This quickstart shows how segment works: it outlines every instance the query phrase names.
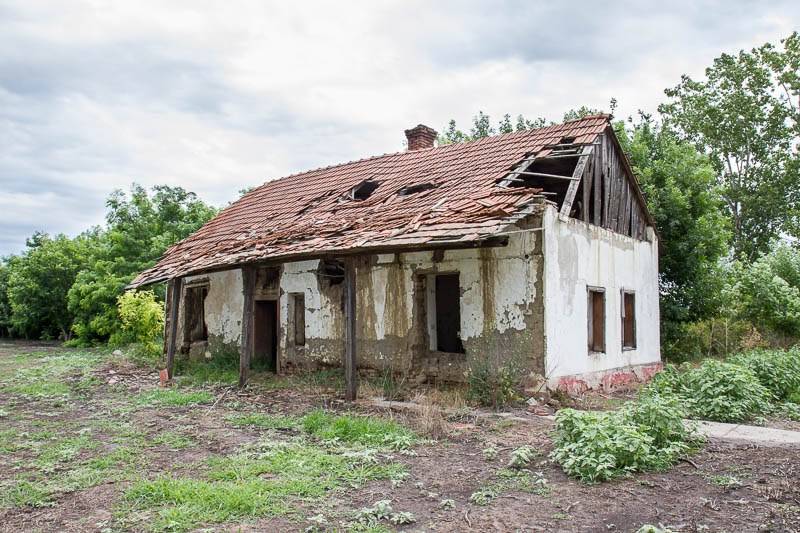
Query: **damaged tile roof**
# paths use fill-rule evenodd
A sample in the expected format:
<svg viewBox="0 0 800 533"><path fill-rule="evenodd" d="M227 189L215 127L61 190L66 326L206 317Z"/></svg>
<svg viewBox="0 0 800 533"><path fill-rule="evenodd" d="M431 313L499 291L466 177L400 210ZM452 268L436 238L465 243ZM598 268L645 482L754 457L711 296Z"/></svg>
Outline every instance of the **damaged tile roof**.
<svg viewBox="0 0 800 533"><path fill-rule="evenodd" d="M546 155L549 146L557 144L565 137L574 137L574 144L591 144L609 125L609 115L595 115L589 117L539 129L492 136L477 141L383 155L292 175L266 183L244 195L193 234L169 248L155 266L139 274L130 286L135 287L186 275L269 259L310 257L336 252L414 247L435 243L485 240L532 211L541 190L523 187L502 188L496 182L530 154ZM358 189L365 181L365 199L359 199Z"/></svg>

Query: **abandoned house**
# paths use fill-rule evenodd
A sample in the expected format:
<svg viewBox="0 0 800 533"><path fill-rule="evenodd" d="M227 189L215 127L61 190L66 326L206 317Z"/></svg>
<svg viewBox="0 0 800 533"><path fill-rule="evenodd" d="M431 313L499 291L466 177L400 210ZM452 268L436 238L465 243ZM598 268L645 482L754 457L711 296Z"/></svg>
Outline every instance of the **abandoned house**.
<svg viewBox="0 0 800 533"><path fill-rule="evenodd" d="M408 150L305 172L270 181L245 194L192 235L171 247L155 266L139 274L132 287L168 281L165 342L169 373L176 357L214 358L234 354L239 357L241 385L253 366L283 372L337 365L345 368L349 397L355 395L356 370L390 371L424 381L465 381L468 369L481 364L495 369L511 363L522 372L540 374L554 387L585 388L648 375L660 365L657 234L640 189L606 115L597 115L539 129L498 135L471 142L435 147L436 131L421 125L406 131Z"/></svg>

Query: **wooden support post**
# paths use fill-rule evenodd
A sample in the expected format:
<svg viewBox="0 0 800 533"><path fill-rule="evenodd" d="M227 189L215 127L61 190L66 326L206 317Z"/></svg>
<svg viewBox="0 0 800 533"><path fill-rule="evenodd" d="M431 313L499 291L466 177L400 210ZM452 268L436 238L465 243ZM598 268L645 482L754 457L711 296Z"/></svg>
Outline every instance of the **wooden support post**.
<svg viewBox="0 0 800 533"><path fill-rule="evenodd" d="M354 257L347 257L344 262L345 266L344 292L345 304L345 383L346 387L345 396L346 401L353 402L357 397L358 382L357 371L356 332L356 311L357 307L356 294L356 262Z"/></svg>
<svg viewBox="0 0 800 533"><path fill-rule="evenodd" d="M244 389L249 378L250 362L254 347L254 336L253 332L254 324L254 299L256 276L256 271L254 267L245 265L242 269L243 289L243 301L242 328L240 352L239 373L239 387Z"/></svg>
<svg viewBox="0 0 800 533"><path fill-rule="evenodd" d="M571 211L574 200L589 157L592 152L592 146L589 145L585 146L571 178L572 180L567 190L560 212L562 215L569 216Z"/></svg>
<svg viewBox="0 0 800 533"><path fill-rule="evenodd" d="M172 379L174 371L174 363L177 341L177 329L179 313L179 308L182 297L182 290L183 282L182 278L178 278L169 280L168 287L168 298L169 306L167 311L169 318L169 328L167 350L167 360L166 362L168 379Z"/></svg>

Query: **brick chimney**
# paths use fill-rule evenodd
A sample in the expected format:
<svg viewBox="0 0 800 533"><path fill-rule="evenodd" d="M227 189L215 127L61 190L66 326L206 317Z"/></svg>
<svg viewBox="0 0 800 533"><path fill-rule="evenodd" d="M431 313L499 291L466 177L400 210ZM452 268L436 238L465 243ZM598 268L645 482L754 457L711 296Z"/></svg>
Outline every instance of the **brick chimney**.
<svg viewBox="0 0 800 533"><path fill-rule="evenodd" d="M437 137L437 132L431 128L421 124L411 129L405 130L405 134L408 142L408 150L411 151L434 147L434 142Z"/></svg>

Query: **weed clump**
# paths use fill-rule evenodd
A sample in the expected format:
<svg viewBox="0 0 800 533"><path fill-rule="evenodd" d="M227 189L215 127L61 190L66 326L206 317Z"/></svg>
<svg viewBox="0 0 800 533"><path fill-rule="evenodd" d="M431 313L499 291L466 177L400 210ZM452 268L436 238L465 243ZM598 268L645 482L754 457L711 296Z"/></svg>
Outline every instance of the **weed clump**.
<svg viewBox="0 0 800 533"><path fill-rule="evenodd" d="M636 401L626 403L618 412L588 412L566 409L559 411L556 417L556 433L552 458L559 463L567 474L589 483L604 481L628 475L637 471L664 470L692 451L700 441L692 429L685 426L682 419L687 415L682 398L674 395L653 393L641 397Z"/></svg>
<svg viewBox="0 0 800 533"><path fill-rule="evenodd" d="M303 417L302 426L305 432L323 440L334 440L350 444L358 444L370 446L386 446L396 449L406 449L411 447L416 441L415 435L408 429L395 422L355 415L345 415L337 416L321 410L316 410Z"/></svg>
<svg viewBox="0 0 800 533"><path fill-rule="evenodd" d="M522 399L520 392L522 377L524 373L521 365L514 359L508 361L498 366L494 365L486 358L476 358L471 361L467 372L468 394L468 399L482 406L498 408L514 403Z"/></svg>
<svg viewBox="0 0 800 533"><path fill-rule="evenodd" d="M756 377L761 385L767 388L773 400L779 402L788 400L793 394L800 394L800 350L796 348L787 351L777 350L756 350L746 353L737 355L730 359L731 363L749 369Z"/></svg>
<svg viewBox="0 0 800 533"><path fill-rule="evenodd" d="M748 367L733 363L707 359L700 366L693 368L686 366L679 369L669 364L661 373L655 376L653 380L644 390L645 395L654 394L669 394L679 396L688 408L687 416L691 418L727 422L737 422L749 420L768 411L771 393L760 381L756 373Z"/></svg>

